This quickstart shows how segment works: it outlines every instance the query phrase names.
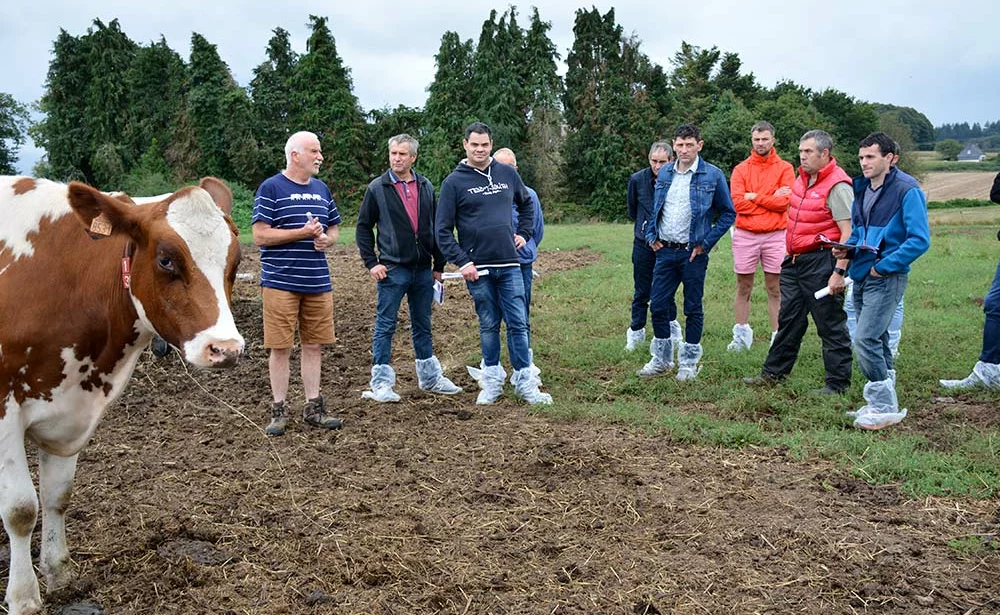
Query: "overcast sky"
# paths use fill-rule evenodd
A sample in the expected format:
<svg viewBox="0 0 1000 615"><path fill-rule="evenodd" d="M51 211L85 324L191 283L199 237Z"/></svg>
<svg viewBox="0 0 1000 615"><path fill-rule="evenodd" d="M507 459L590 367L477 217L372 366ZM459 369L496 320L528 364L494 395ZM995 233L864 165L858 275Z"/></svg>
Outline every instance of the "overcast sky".
<svg viewBox="0 0 1000 615"><path fill-rule="evenodd" d="M911 106L924 113L934 124L1000 120L1000 46L996 29L1000 19L998 0L953 0L949 2L846 0L832 3L801 0L702 0L695 2L629 0L620 4L577 0L538 0L517 4L520 26L527 27L532 6L537 6L542 19L552 24L550 36L561 56L560 71L564 74L576 9L596 7L603 13L615 6L617 23L641 40L644 53L667 70L682 40L698 46L739 53L745 71L754 73L760 83L769 87L786 78L816 90L833 87L861 100ZM126 36L145 45L164 36L169 46L187 59L192 31L212 42L241 85L248 85L253 67L264 61L266 44L277 26L291 32L293 50L304 54L310 14L327 17L341 57L351 71L356 95L364 109L424 105L442 33L452 29L464 39L477 40L491 5L423 0L419 2L286 0L259 1L149 0L37 0L5 3L0 12L0 90L27 104L42 96L53 43L62 28L74 36L83 35L96 17L106 23L117 17ZM27 172L41 153L29 146L21 150L21 170ZM506 2L492 5L501 13L510 4Z"/></svg>

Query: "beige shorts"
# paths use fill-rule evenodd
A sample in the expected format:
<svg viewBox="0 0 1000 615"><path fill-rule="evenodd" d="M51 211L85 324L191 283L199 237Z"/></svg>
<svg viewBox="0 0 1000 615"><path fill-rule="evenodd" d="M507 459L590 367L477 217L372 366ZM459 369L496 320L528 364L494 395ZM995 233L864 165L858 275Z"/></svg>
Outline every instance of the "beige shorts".
<svg viewBox="0 0 1000 615"><path fill-rule="evenodd" d="M331 344L335 342L335 334L333 312L332 292L313 294L304 294L263 287L263 298L264 347L268 348L283 349L294 347L295 329L298 324L300 343L306 345Z"/></svg>

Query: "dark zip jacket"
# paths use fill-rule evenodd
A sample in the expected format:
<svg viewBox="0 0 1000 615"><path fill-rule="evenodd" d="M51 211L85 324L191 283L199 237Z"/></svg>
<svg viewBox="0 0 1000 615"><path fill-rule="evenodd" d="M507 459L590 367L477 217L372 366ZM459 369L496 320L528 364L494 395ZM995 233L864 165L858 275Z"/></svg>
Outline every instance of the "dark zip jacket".
<svg viewBox="0 0 1000 615"><path fill-rule="evenodd" d="M356 243L365 266L369 270L379 264L388 266L399 265L411 268L432 266L435 271L444 271L444 258L434 241L434 224L436 204L433 186L429 180L413 171L418 193L418 230L414 232L404 205L396 190L389 171L368 184L360 209L356 227Z"/></svg>
<svg viewBox="0 0 1000 615"><path fill-rule="evenodd" d="M460 268L473 261L477 266L520 265L514 242L515 231L512 220L512 207L516 205L518 216L516 234L527 240L531 240L535 214L530 196L515 168L491 160L485 171L480 171L462 161L442 183L437 210L436 227L437 243L447 260ZM458 232L457 242L454 234L455 228Z"/></svg>

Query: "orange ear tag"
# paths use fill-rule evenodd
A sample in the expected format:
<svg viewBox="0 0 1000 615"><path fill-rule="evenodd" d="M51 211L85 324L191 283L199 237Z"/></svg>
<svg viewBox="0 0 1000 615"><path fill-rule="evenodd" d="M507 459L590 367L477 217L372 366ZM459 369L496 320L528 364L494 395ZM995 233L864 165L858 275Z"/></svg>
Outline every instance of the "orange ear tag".
<svg viewBox="0 0 1000 615"><path fill-rule="evenodd" d="M101 214L93 219L90 228L90 232L104 236L109 236L112 232L113 228L112 224L106 215L102 212Z"/></svg>

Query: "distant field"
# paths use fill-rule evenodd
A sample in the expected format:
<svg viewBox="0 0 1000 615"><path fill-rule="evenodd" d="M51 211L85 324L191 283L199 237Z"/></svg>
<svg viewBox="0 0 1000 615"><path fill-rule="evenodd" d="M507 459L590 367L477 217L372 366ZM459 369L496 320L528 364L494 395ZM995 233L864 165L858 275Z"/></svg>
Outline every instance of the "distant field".
<svg viewBox="0 0 1000 615"><path fill-rule="evenodd" d="M929 222L933 225L958 225L962 226L973 225L990 225L995 226L1000 225L1000 205L995 206L955 209L946 209L932 210L928 212Z"/></svg>
<svg viewBox="0 0 1000 615"><path fill-rule="evenodd" d="M944 201L963 198L987 200L995 174L991 172L928 172L925 177L922 186L928 197L928 201Z"/></svg>

